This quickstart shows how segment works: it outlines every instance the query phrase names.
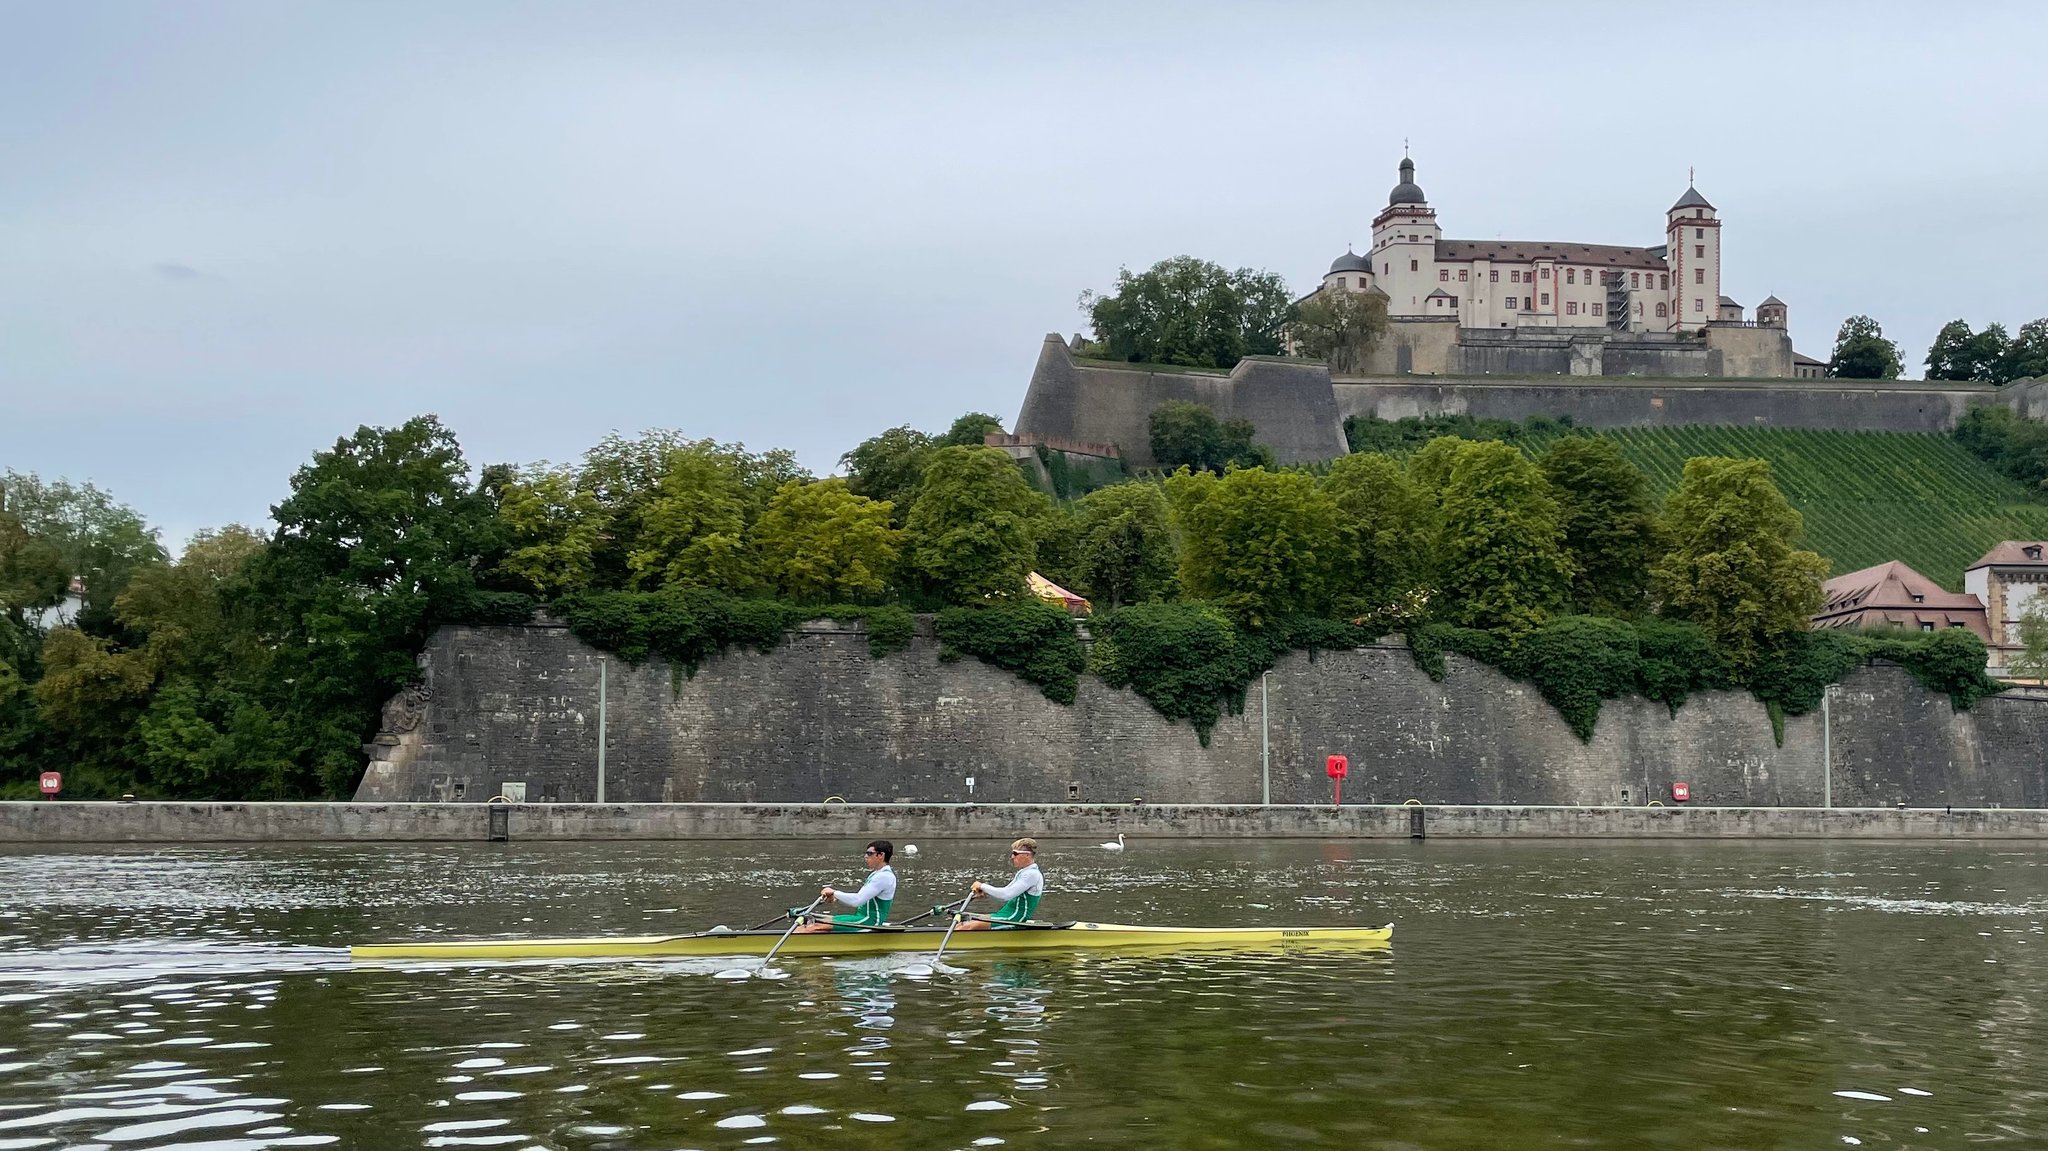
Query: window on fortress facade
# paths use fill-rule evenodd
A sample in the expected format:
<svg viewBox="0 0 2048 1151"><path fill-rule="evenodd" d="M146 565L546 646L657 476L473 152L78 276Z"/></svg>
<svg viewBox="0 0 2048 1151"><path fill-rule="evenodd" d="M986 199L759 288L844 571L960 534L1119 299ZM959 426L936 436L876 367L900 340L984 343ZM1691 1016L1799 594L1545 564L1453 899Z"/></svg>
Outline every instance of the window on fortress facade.
<svg viewBox="0 0 2048 1151"><path fill-rule="evenodd" d="M1419 271L1419 261L1412 258L1410 262L1411 268L1410 267L1411 272Z"/></svg>
<svg viewBox="0 0 2048 1151"><path fill-rule="evenodd" d="M1519 283L1521 280L1521 272L1518 270L1511 270L1511 282Z"/></svg>
<svg viewBox="0 0 2048 1151"><path fill-rule="evenodd" d="M1704 214L1704 208L1695 208L1695 214L1696 218L1703 218ZM1696 233L1702 230L1696 229Z"/></svg>
<svg viewBox="0 0 2048 1151"><path fill-rule="evenodd" d="M1469 269L1460 269L1458 273L1458 278L1461 283L1467 281Z"/></svg>
<svg viewBox="0 0 2048 1151"><path fill-rule="evenodd" d="M1491 269L1489 275L1490 282L1498 282L1499 278L1498 269Z"/></svg>
<svg viewBox="0 0 2048 1151"><path fill-rule="evenodd" d="M1550 294L1546 292L1541 294L1541 306L1548 307L1550 304Z"/></svg>
<svg viewBox="0 0 2048 1151"><path fill-rule="evenodd" d="M1704 244L1695 244L1695 257L1699 259L1704 259Z"/></svg>
<svg viewBox="0 0 2048 1151"><path fill-rule="evenodd" d="M1604 304L1597 302L1590 304L1592 315L1599 316L1604 314Z"/></svg>
<svg viewBox="0 0 2048 1151"><path fill-rule="evenodd" d="M1440 269L1440 282L1447 282L1449 279L1449 269L1445 268L1446 269Z"/></svg>
<svg viewBox="0 0 2048 1151"><path fill-rule="evenodd" d="M1519 297L1514 296L1510 296L1505 298L1505 305L1506 309L1511 311L1518 310Z"/></svg>
<svg viewBox="0 0 2048 1151"><path fill-rule="evenodd" d="M1696 284L1704 284L1704 268L1700 267L1695 269L1696 278L1695 279Z"/></svg>
<svg viewBox="0 0 2048 1151"><path fill-rule="evenodd" d="M1341 289L1343 289L1347 286L1345 277L1337 277L1336 286Z"/></svg>
<svg viewBox="0 0 2048 1151"><path fill-rule="evenodd" d="M1453 310L1457 310L1459 302L1457 298L1452 296L1449 300L1449 307Z"/></svg>
<svg viewBox="0 0 2048 1151"><path fill-rule="evenodd" d="M1630 272L1630 285L1632 288L1640 286L1640 273Z"/></svg>
<svg viewBox="0 0 2048 1151"><path fill-rule="evenodd" d="M1704 232L1702 228L1696 228L1695 233L1696 239L1703 239Z"/></svg>
<svg viewBox="0 0 2048 1151"><path fill-rule="evenodd" d="M1566 282L1569 284L1576 284L1576 269L1566 268Z"/></svg>
<svg viewBox="0 0 2048 1151"><path fill-rule="evenodd" d="M1656 305L1656 316L1659 318L1666 318L1668 314L1667 304L1661 302Z"/></svg>
<svg viewBox="0 0 2048 1151"><path fill-rule="evenodd" d="M1695 298L1695 312L1699 313L1704 311L1704 301L1700 298Z"/></svg>
<svg viewBox="0 0 2048 1151"><path fill-rule="evenodd" d="M1539 274L1542 279L1551 279L1551 270L1546 267L1539 270Z"/></svg>
<svg viewBox="0 0 2048 1151"><path fill-rule="evenodd" d="M1567 301L1565 305L1567 315L1575 315L1579 314L1579 305L1577 301Z"/></svg>
<svg viewBox="0 0 2048 1151"><path fill-rule="evenodd" d="M1643 304L1639 301L1634 304L1634 312L1637 317L1641 317L1643 313Z"/></svg>
<svg viewBox="0 0 2048 1151"><path fill-rule="evenodd" d="M1659 288L1667 291L1669 287L1669 275L1668 273L1659 275Z"/></svg>

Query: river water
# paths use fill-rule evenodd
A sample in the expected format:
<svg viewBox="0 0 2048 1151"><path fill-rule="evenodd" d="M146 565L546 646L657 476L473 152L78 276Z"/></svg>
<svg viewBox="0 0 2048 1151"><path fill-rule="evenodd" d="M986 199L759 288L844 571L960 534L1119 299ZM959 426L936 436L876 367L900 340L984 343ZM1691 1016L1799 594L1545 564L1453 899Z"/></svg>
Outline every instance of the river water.
<svg viewBox="0 0 2048 1151"><path fill-rule="evenodd" d="M340 949L350 942L472 935L647 933L759 922L824 881L856 877L857 842L16 849L0 858L0 1148L724 1148L774 1144L802 1148L1743 1148L2048 1146L2048 868L2029 844L1136 841L1122 854L1048 841L1044 916L1199 925L1396 923L1393 947L1383 951L948 956L957 974L909 975L919 957L782 960L788 980L720 981L712 961L353 967ZM900 865L899 917L1003 872L1000 843L930 843Z"/></svg>

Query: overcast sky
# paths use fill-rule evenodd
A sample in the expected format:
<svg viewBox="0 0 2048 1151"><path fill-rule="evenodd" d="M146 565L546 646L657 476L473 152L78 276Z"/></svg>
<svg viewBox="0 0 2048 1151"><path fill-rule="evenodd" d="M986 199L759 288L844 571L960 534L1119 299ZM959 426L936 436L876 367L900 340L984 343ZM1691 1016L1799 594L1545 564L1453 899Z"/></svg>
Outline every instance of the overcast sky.
<svg viewBox="0 0 2048 1151"><path fill-rule="evenodd" d="M840 3L0 3L0 466L98 482L143 512L174 547L198 527L264 520L296 466L355 427L433 411L458 431L471 463L573 459L608 431L659 428L795 451L820 473L857 440L898 422L936 429L970 408L1014 418L1041 336L1081 329L1077 293L1176 253L1274 270L1305 291L1384 206L1405 137L1447 236L1654 245L1690 166L1724 220L1724 290L1749 308L1771 292L1788 301L1798 349L1823 359L1845 314L1876 315L1916 373L1935 330L1951 317L2016 324L2044 313L2048 5L1843 3L1076 4L871 6Z"/></svg>

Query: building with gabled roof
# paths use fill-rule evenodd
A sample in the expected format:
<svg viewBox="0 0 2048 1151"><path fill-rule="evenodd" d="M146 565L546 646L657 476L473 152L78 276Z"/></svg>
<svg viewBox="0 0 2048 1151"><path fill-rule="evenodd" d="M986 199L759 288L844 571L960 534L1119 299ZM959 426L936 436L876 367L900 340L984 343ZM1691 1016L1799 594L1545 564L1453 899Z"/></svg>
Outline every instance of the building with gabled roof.
<svg viewBox="0 0 2048 1151"><path fill-rule="evenodd" d="M1988 643L1993 640L1984 603L1976 594L1951 592L1902 562L1892 561L1829 578L1823 585L1823 608L1811 618L1813 628L1897 628L1913 631L1933 631L1965 627Z"/></svg>
<svg viewBox="0 0 2048 1151"><path fill-rule="evenodd" d="M2048 581L2048 541L2002 541L1964 571L1964 588L1984 603L1992 635L1989 671L1994 675L2008 675L2011 663L2023 650L2020 625Z"/></svg>

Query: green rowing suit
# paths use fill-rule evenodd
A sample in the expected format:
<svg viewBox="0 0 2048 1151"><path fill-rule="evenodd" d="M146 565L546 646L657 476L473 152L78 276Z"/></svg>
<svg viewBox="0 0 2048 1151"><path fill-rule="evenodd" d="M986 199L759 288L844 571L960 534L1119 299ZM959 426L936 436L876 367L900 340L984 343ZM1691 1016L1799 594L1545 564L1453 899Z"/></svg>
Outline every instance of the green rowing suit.
<svg viewBox="0 0 2048 1151"><path fill-rule="evenodd" d="M836 896L834 901L856 909L853 913L829 916L835 931L850 932L881 926L887 922L897 885L895 874L890 866L886 864L873 872L858 892L848 895L843 893Z"/></svg>
<svg viewBox="0 0 2048 1151"><path fill-rule="evenodd" d="M1043 896L1044 882L1038 866L1034 863L1019 870L1010 884L998 888L984 884L982 893L987 896L1006 900L990 917L996 929L1031 920Z"/></svg>

